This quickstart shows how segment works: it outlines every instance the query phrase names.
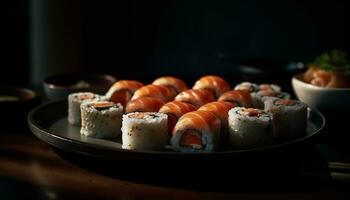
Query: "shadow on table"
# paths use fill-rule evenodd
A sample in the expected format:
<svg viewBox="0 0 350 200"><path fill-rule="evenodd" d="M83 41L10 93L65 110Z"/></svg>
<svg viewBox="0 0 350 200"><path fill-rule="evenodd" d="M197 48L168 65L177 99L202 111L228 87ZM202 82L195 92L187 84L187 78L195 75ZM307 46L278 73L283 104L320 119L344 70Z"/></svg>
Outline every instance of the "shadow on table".
<svg viewBox="0 0 350 200"><path fill-rule="evenodd" d="M152 163L115 163L108 160L96 159L91 157L64 151L58 149L54 149L57 154L72 163L82 168L107 176L136 183L190 190L218 192L249 191L263 192L280 191L309 190L313 188L330 187L330 177L327 171L327 162L323 161L315 151L311 150L305 153L302 159L297 155L290 155L284 158L279 158L255 160L247 160L241 159L237 162L233 161L220 165L216 163L198 164L190 164L180 161L176 164L162 163L158 162ZM309 156L317 161L308 160ZM312 163L312 167L308 164L304 163ZM316 167L318 171L314 171Z"/></svg>

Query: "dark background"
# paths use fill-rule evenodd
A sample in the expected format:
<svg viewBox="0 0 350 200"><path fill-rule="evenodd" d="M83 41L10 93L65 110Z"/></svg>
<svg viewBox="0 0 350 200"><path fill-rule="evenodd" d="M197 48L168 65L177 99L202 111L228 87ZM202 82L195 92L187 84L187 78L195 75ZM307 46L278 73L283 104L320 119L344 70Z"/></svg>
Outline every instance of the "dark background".
<svg viewBox="0 0 350 200"><path fill-rule="evenodd" d="M334 0L325 2L293 0L269 1L247 0L242 1L208 0L197 1L175 0L166 1L162 0L145 1L129 0L117 1L97 0L73 1L79 17L79 46L70 53L74 57L76 52L79 61L76 68L71 66L64 71L82 71L96 73L108 73L114 75L118 78L151 79L161 75L174 75L187 79L209 73L222 75L233 74L237 73L237 64L243 59L271 59L308 62L319 53L334 48L339 48L349 52L350 44L347 19L349 18L349 3ZM30 73L36 73L33 69L31 41L32 15L32 1L20 0L2 1L0 18L1 34L1 46L2 50L0 56L1 63L0 84L28 85L33 83ZM58 12L57 17L63 23L73 20L70 13ZM70 34L67 26L68 32L62 31L63 37L69 38ZM66 60L59 60L60 66L64 67ZM48 68L58 66L44 66ZM66 44L64 39L61 43Z"/></svg>

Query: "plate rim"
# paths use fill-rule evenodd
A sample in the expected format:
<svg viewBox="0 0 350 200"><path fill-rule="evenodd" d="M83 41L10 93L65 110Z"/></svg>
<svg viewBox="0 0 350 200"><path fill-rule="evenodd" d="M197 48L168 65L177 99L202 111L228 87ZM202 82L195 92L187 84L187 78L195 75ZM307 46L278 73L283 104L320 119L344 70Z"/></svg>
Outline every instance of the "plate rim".
<svg viewBox="0 0 350 200"><path fill-rule="evenodd" d="M318 135L323 131L326 123L326 119L322 113L318 109L307 107L310 111L315 113L321 118L322 122L320 127L317 127L317 130L313 133L304 137L281 143L265 146L246 149L242 149L208 152L188 152L158 151L154 150L150 151L149 150L145 151L112 148L97 144L93 144L84 142L52 133L48 130L39 125L34 119L34 115L42 109L46 107L67 102L66 100L58 100L54 101L51 101L40 105L31 110L28 115L27 119L29 128L34 135L38 138L44 142L49 144L53 146L64 150L69 151L77 152L83 154L90 155L91 152L96 153L96 151L117 152L137 154L154 155L180 156L207 155L220 155L241 154L258 152L271 150L290 146L297 143L306 142ZM69 143L72 148L73 146L74 151L69 148L65 148L64 145L60 145L59 143L65 143L63 142ZM87 147L89 151L83 150L85 151L79 150L82 146ZM57 140L61 142L53 142L53 140Z"/></svg>

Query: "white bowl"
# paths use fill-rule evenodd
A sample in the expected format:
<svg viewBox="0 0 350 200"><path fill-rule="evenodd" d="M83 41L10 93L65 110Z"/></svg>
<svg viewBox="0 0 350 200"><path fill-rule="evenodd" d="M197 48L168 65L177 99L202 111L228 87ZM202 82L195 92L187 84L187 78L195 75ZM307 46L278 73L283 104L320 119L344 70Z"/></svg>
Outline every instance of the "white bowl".
<svg viewBox="0 0 350 200"><path fill-rule="evenodd" d="M325 88L317 86L307 83L302 80L302 74L299 74L292 77L292 86L295 93L298 99L308 104L311 108L315 108L319 110L328 116L332 115L333 116L337 116L338 114L343 115L347 115L350 110L350 88Z"/></svg>

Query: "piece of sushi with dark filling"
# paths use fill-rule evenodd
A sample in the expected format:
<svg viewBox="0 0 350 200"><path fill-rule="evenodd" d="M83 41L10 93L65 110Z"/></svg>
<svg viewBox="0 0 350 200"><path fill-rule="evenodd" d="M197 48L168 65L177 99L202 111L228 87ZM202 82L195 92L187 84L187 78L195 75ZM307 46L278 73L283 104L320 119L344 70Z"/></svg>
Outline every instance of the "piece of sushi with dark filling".
<svg viewBox="0 0 350 200"><path fill-rule="evenodd" d="M68 96L68 122L73 125L80 126L81 124L81 111L80 107L82 103L87 102L97 101L106 99L106 97L89 92L80 92L78 93L73 93Z"/></svg>

